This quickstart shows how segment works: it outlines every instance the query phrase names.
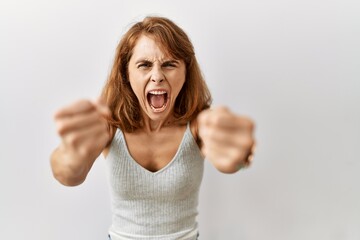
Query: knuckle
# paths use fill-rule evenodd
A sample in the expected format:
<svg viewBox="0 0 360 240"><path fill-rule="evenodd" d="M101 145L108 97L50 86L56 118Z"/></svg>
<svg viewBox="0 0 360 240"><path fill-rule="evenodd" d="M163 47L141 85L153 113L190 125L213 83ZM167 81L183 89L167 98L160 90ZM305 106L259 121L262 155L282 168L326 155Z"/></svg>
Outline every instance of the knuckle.
<svg viewBox="0 0 360 240"><path fill-rule="evenodd" d="M77 105L92 106L92 103L87 99L81 99L76 102Z"/></svg>
<svg viewBox="0 0 360 240"><path fill-rule="evenodd" d="M95 109L93 110L89 111L91 112L86 113L86 118L89 120L97 120L101 119L101 114Z"/></svg>
<svg viewBox="0 0 360 240"><path fill-rule="evenodd" d="M68 136L66 141L69 146L74 148L78 145L80 138L78 134L72 134Z"/></svg>
<svg viewBox="0 0 360 240"><path fill-rule="evenodd" d="M253 131L255 127L255 124L253 120L247 117L244 117L245 122L247 127L250 131Z"/></svg>
<svg viewBox="0 0 360 240"><path fill-rule="evenodd" d="M55 122L59 120L60 119L59 115L60 117L61 111L59 110L53 113L53 119Z"/></svg>
<svg viewBox="0 0 360 240"><path fill-rule="evenodd" d="M69 108L74 109L89 110L93 108L94 107L93 103L89 100L85 99L81 99L79 100L73 104L69 106Z"/></svg>
<svg viewBox="0 0 360 240"><path fill-rule="evenodd" d="M223 116L220 114L217 114L213 115L213 116L211 120L212 124L216 126L220 125L223 120Z"/></svg>
<svg viewBox="0 0 360 240"><path fill-rule="evenodd" d="M248 137L247 137L243 140L242 144L242 148L246 149L250 149L252 147L253 143L253 142L252 138Z"/></svg>
<svg viewBox="0 0 360 240"><path fill-rule="evenodd" d="M220 106L215 109L218 110L220 112L229 112L229 108L225 106Z"/></svg>
<svg viewBox="0 0 360 240"><path fill-rule="evenodd" d="M66 123L63 121L57 121L56 123L56 127L57 133L61 136L62 136L66 133L67 127Z"/></svg>

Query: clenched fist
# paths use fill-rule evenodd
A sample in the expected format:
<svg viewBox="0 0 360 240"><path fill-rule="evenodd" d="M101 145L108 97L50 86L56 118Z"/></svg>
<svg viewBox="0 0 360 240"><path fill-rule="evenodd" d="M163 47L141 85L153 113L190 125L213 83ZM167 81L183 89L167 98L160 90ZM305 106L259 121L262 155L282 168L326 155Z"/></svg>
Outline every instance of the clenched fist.
<svg viewBox="0 0 360 240"><path fill-rule="evenodd" d="M110 111L106 105L100 101L93 102L88 100L80 100L57 111L54 116L55 122L57 127L57 131L61 138L61 144L54 152L51 159L51 164L54 175L60 182L66 185L78 185L84 180L88 172L96 159L101 153L109 142L110 136L109 126L105 118L110 115Z"/></svg>
<svg viewBox="0 0 360 240"><path fill-rule="evenodd" d="M254 123L249 119L245 117L235 115L226 108L224 106L212 109L206 110L200 113L197 119L198 121L199 136L203 143L201 150L205 157L220 171L226 173L233 173L244 167L248 166L252 160L255 146L255 142L253 134L254 130Z"/></svg>

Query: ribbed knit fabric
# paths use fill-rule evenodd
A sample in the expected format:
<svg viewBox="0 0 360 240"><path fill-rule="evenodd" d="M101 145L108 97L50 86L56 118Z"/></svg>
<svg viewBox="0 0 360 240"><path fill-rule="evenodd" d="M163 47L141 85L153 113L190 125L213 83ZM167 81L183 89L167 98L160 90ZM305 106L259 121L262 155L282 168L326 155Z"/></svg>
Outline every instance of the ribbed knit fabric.
<svg viewBox="0 0 360 240"><path fill-rule="evenodd" d="M117 129L108 154L106 159L110 186L110 190L113 214L112 225L109 231L112 240L127 239L152 239L156 240L187 239L196 239L197 231L197 226L196 217L198 213L197 208L200 184L203 176L204 162L199 149L188 124L182 140L175 156L165 167L156 172L152 172L144 168L133 159L129 153L123 133L120 129Z"/></svg>

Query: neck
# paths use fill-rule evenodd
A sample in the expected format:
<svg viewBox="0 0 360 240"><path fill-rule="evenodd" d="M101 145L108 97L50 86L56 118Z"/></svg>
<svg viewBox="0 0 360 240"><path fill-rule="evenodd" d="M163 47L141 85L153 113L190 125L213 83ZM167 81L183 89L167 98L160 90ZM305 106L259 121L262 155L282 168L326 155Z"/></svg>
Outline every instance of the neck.
<svg viewBox="0 0 360 240"><path fill-rule="evenodd" d="M174 121L173 115L166 118L157 120L153 120L145 116L143 119L144 123L143 130L148 133L155 133L160 131L164 128L173 125Z"/></svg>

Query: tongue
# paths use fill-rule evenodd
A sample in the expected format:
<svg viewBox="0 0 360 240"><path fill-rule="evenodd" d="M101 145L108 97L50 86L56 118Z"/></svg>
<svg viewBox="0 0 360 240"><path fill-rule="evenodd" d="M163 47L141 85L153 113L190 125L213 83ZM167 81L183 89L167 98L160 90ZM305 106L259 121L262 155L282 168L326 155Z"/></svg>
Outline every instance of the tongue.
<svg viewBox="0 0 360 240"><path fill-rule="evenodd" d="M165 102L164 95L156 95L150 94L150 102L153 107L157 108L161 108L164 104Z"/></svg>

